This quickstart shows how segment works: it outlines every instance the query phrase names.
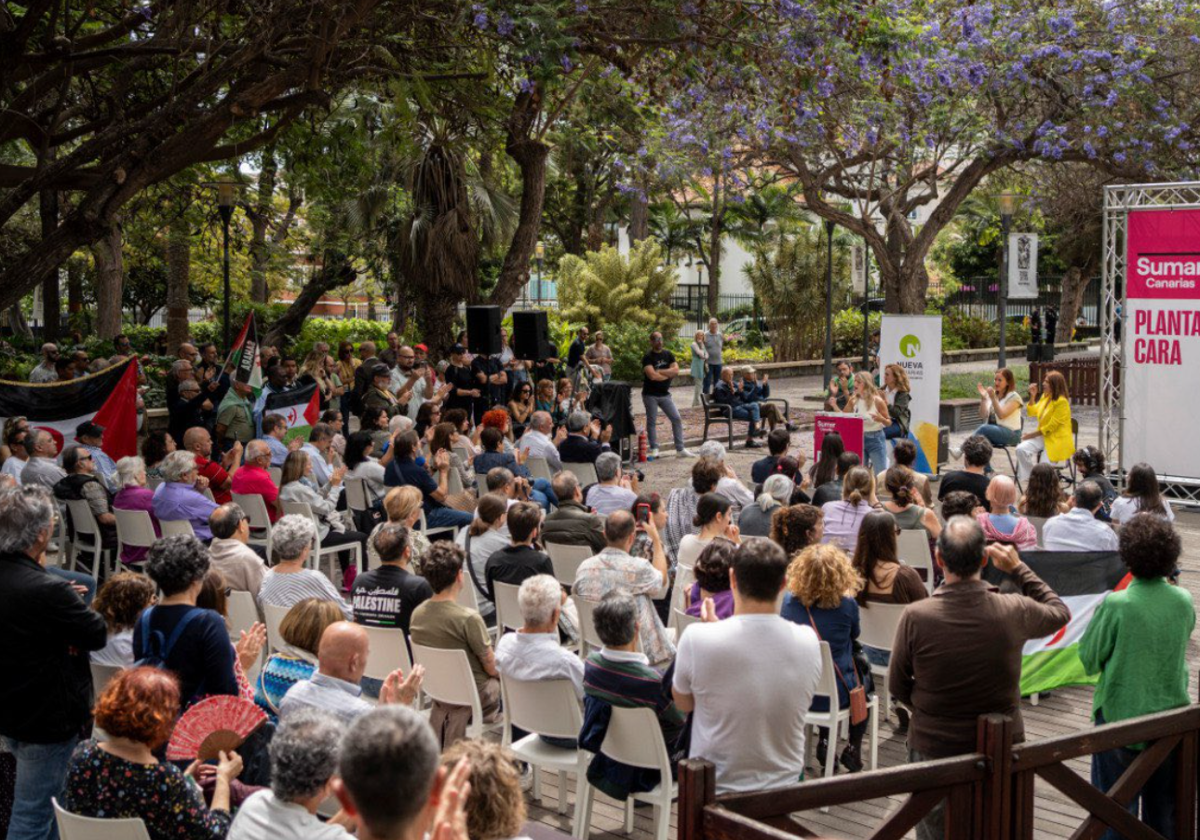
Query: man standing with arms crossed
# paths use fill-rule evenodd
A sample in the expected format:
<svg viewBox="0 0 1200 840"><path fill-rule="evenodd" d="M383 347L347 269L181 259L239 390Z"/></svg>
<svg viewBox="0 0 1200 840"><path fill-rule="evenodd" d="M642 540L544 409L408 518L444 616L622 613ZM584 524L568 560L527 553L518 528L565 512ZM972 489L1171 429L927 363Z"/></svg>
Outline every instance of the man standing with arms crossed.
<svg viewBox="0 0 1200 840"><path fill-rule="evenodd" d="M650 336L651 346L650 351L644 355L642 362L644 375L642 397L646 413L646 427L649 445L649 458L658 457L656 421L660 407L671 422L677 457L690 457L694 454L684 447L682 420L670 394L670 383L679 372L679 366L673 354L664 348L662 332L655 331Z"/></svg>

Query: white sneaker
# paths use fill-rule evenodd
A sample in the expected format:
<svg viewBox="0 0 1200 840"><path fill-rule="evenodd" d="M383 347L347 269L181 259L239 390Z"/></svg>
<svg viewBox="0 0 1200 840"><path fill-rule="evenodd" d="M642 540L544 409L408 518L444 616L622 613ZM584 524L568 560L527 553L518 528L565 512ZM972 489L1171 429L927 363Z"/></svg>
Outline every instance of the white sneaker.
<svg viewBox="0 0 1200 840"><path fill-rule="evenodd" d="M685 447L677 451L677 458L688 458L695 457L694 453Z"/></svg>
<svg viewBox="0 0 1200 840"><path fill-rule="evenodd" d="M654 459L659 457L659 448L653 448L648 450L647 455L648 458Z"/></svg>
<svg viewBox="0 0 1200 840"><path fill-rule="evenodd" d="M950 453L953 459L958 460L962 458L962 447L953 445L950 448Z"/></svg>

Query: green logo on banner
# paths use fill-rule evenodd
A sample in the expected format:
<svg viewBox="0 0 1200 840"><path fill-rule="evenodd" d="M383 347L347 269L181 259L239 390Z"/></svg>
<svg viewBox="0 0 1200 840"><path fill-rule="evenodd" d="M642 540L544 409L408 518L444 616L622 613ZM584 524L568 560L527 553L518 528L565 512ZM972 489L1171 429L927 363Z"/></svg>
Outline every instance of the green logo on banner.
<svg viewBox="0 0 1200 840"><path fill-rule="evenodd" d="M920 351L921 347L920 340L914 335L909 334L903 337L900 342L900 351L905 358L914 358Z"/></svg>

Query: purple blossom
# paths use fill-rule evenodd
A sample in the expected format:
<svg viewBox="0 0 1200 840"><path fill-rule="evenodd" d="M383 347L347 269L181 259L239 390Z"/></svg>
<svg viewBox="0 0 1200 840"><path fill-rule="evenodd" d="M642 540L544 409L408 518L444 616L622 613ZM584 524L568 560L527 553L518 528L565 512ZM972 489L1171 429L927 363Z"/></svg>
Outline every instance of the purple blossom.
<svg viewBox="0 0 1200 840"><path fill-rule="evenodd" d="M1119 163L1124 163L1126 160L1126 153L1118 151L1113 156L1114 160Z"/></svg>
<svg viewBox="0 0 1200 840"><path fill-rule="evenodd" d="M497 32L503 37L507 37L512 34L515 29L515 23L511 17L505 12L501 12L497 22Z"/></svg>
<svg viewBox="0 0 1200 840"><path fill-rule="evenodd" d="M479 4L474 4L472 8L474 12L473 23L474 26L479 29L486 29L488 22L488 18L486 10Z"/></svg>

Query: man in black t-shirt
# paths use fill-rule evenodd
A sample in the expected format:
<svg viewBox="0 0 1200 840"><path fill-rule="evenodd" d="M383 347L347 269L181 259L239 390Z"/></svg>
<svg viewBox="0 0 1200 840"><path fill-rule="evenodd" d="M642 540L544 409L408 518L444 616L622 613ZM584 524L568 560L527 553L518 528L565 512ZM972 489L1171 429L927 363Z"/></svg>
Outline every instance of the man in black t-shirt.
<svg viewBox="0 0 1200 840"><path fill-rule="evenodd" d="M507 526L513 543L493 553L485 563L485 579L489 599L495 602L494 584L498 582L519 586L526 578L539 574L554 574L553 565L548 555L534 548L534 543L539 534L542 520L542 510L537 504L530 502L517 502L509 507L506 517Z"/></svg>
<svg viewBox="0 0 1200 840"><path fill-rule="evenodd" d="M357 576L352 587L352 600L355 622L369 626L399 628L408 634L412 612L422 603L433 595L432 589L424 578L411 573L409 566L411 555L410 533L408 527L397 523L386 523L374 536L374 544L381 561L381 566Z"/></svg>
<svg viewBox="0 0 1200 840"><path fill-rule="evenodd" d="M671 381L679 372L679 366L673 354L665 349L662 334L656 331L650 336L651 348L642 358L643 372L643 383L642 398L646 413L646 428L649 446L649 458L658 457L656 422L659 409L663 411L671 422L675 448L678 457L691 457L692 453L684 447L682 420L670 394Z"/></svg>
<svg viewBox="0 0 1200 840"><path fill-rule="evenodd" d="M962 454L964 461L964 470L947 472L939 482L938 499L943 499L948 493L961 490L973 493L986 510L990 507L986 496L990 478L986 473L991 461L993 450L992 444L982 435L973 435L965 440L962 446Z"/></svg>

